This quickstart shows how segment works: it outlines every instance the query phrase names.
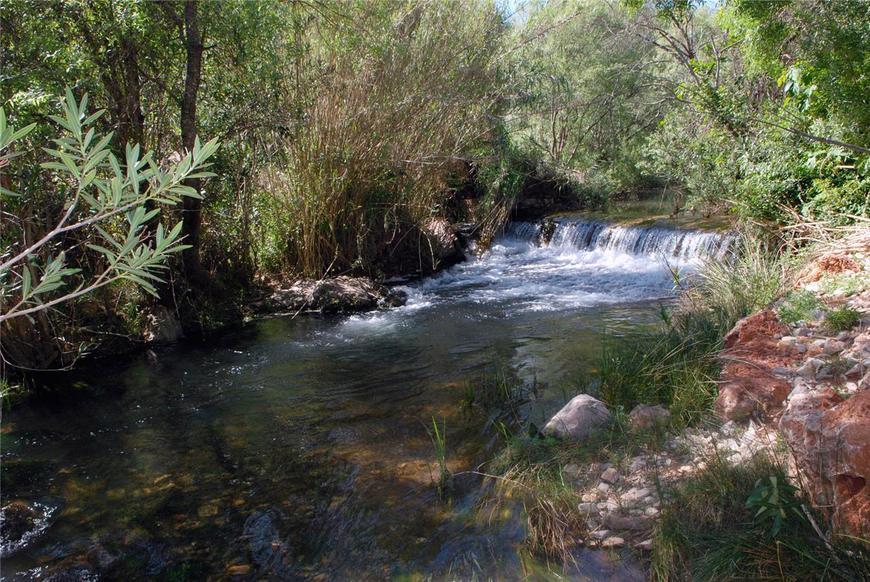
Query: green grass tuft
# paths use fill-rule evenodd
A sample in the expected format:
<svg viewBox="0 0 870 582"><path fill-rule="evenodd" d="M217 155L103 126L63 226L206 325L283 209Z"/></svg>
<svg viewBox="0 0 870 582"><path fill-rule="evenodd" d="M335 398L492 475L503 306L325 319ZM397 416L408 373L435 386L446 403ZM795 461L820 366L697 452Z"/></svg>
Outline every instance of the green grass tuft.
<svg viewBox="0 0 870 582"><path fill-rule="evenodd" d="M798 290L788 295L783 304L779 309L778 313L780 320L787 324L795 324L801 321L807 321L811 319L814 311L822 309L823 305L819 299L811 292L806 290Z"/></svg>
<svg viewBox="0 0 870 582"><path fill-rule="evenodd" d="M434 448L435 454L439 469L439 476L437 482L437 487L440 495L444 495L449 489L452 479L452 475L447 465L446 425L446 421L442 421L440 426L435 417L432 417L432 431L427 429Z"/></svg>
<svg viewBox="0 0 870 582"><path fill-rule="evenodd" d="M861 321L861 313L851 307L845 306L827 312L825 316L825 327L833 332L847 331L855 327Z"/></svg>

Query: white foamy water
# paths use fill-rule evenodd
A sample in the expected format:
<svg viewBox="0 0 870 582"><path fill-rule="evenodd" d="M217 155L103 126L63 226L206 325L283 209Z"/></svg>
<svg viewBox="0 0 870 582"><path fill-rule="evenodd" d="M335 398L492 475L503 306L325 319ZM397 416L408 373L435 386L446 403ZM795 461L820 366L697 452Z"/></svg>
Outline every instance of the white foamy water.
<svg viewBox="0 0 870 582"><path fill-rule="evenodd" d="M548 246L563 249L590 250L609 250L635 255L652 255L666 259L672 258L693 261L708 257L723 258L729 250L733 237L727 234L706 231L684 230L651 225L645 226L620 226L598 221L577 220L569 218L560 218L556 221L556 227ZM539 224L524 222L508 224L505 236L536 243L541 229Z"/></svg>
<svg viewBox="0 0 870 582"><path fill-rule="evenodd" d="M687 276L707 257L723 257L730 244L730 236L716 233L649 227L619 227L600 222L563 220L558 225L549 244L538 245L539 226L531 223L512 223L490 250L431 278L405 288L410 296L406 310L415 310L446 302L468 302L500 305L508 311L550 311L670 297L674 294L673 270Z"/></svg>

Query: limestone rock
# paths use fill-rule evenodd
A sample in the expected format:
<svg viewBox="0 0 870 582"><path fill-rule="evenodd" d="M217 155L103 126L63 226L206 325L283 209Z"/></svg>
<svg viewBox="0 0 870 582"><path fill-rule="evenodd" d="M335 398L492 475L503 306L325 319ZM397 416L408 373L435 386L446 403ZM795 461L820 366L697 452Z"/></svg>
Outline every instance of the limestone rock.
<svg viewBox="0 0 870 582"><path fill-rule="evenodd" d="M427 240L433 260L433 270L438 267L438 263L445 263L451 265L461 261L464 257L457 234L450 222L442 218L432 218L423 225L421 229Z"/></svg>
<svg viewBox="0 0 870 582"><path fill-rule="evenodd" d="M255 311L263 313L282 311L320 311L324 313L350 313L368 311L381 308L402 306L407 300L407 296L403 291L389 288L364 277L339 276L322 280L298 280L291 283L273 283L273 290L270 296L251 306Z"/></svg>
<svg viewBox="0 0 870 582"><path fill-rule="evenodd" d="M551 418L542 431L544 435L575 441L584 441L609 425L612 420L612 415L604 403L587 394L580 394L567 403L564 407Z"/></svg>

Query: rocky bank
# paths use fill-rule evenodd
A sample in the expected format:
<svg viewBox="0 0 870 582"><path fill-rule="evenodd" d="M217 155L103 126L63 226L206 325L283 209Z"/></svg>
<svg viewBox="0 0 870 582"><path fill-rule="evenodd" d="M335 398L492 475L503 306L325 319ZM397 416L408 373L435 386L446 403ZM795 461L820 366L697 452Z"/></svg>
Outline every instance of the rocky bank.
<svg viewBox="0 0 870 582"><path fill-rule="evenodd" d="M787 298L740 321L723 341L721 379L715 409L718 417L702 428L696 428L668 437L662 449L609 463L571 464L562 467L563 478L572 483L581 501L578 506L588 530L575 541L588 546L610 548L629 546L646 551L652 547L651 534L662 503L676 484L706 467L710 460L745 463L761 450L781 455L784 445L791 470L805 486L810 502L827 520L827 528L865 539L870 531L870 304L870 254L866 250L843 255L825 255L811 262L799 278L795 292L812 295L819 304L803 319L786 325L779 313L787 308ZM580 394L555 415L544 429L544 434L580 443L607 428L613 419L605 404L588 395ZM668 411L659 406L639 406L629 414L630 429L648 429L668 420ZM837 330L832 313L847 313L852 320Z"/></svg>

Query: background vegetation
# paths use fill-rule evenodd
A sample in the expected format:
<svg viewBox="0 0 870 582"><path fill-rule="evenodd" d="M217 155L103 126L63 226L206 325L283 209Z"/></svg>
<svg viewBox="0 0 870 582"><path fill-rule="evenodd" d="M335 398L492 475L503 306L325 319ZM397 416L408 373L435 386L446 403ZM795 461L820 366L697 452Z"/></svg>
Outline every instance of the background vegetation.
<svg viewBox="0 0 870 582"><path fill-rule="evenodd" d="M131 143L164 166L178 162L198 137L222 144L210 160L215 178L185 180L195 193L177 205L148 201L149 223L181 224L185 251L172 257L155 301L130 280L120 280L50 311L26 331L5 327L3 355L14 365L39 368L63 367L110 336L138 337L143 323L141 308L158 304L180 316L189 333L231 322L257 282L269 277L414 273L439 221L477 223L485 243L503 226L518 198L555 192L574 206L606 205L609 200L674 193L674 212L729 213L740 219L776 225L802 218L846 222L868 214L868 53L868 4L862 0L752 2L548 0L524 3L471 0L368 2L362 0L204 3L195 1L17 0L0 5L2 104L13 127L37 126L6 152L19 156L2 166L2 187L21 196L3 198L3 256L52 230L71 200L71 182L39 168L50 156L42 149L58 131L51 119L67 86L78 101L87 92L91 110L105 109L94 129L113 136L107 146L120 160ZM66 259L85 277L99 275L107 258L85 244ZM63 236L44 247L34 261L44 265L59 252L83 241ZM22 299L11 286L3 298L4 311Z"/></svg>

